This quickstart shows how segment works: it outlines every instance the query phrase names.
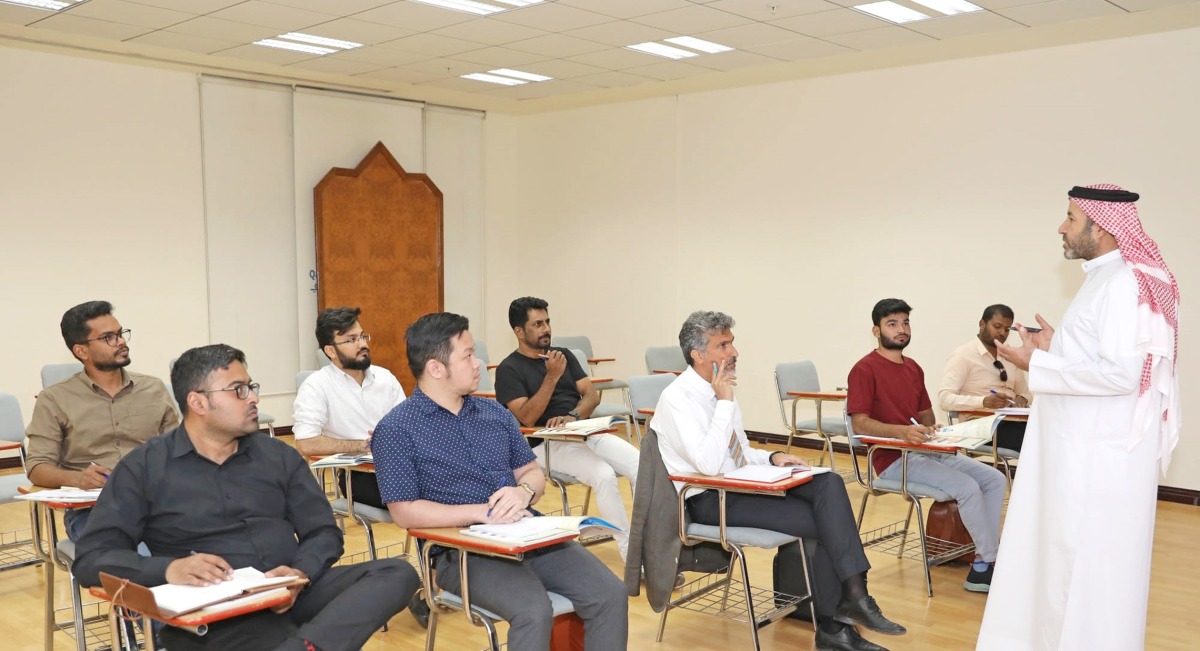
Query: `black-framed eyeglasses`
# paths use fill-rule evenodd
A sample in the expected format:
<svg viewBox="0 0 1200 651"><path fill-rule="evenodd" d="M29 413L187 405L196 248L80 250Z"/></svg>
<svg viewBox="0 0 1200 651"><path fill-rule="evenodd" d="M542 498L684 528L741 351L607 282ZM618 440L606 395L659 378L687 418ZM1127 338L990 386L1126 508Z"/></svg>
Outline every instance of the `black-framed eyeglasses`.
<svg viewBox="0 0 1200 651"><path fill-rule="evenodd" d="M999 375L1001 382L1007 382L1008 379L1008 375L1006 370L1002 363L998 360L994 360L993 365L995 368L999 370Z"/></svg>
<svg viewBox="0 0 1200 651"><path fill-rule="evenodd" d="M257 397L260 393L260 383L252 383L248 384L240 384L233 387L203 390L196 391L204 394L217 392L232 391L239 400L247 400L252 391Z"/></svg>
<svg viewBox="0 0 1200 651"><path fill-rule="evenodd" d="M99 337L85 340L88 342L97 341L103 341L111 347L117 347L119 340L123 340L127 343L131 338L131 329L123 329L116 332L107 333Z"/></svg>
<svg viewBox="0 0 1200 651"><path fill-rule="evenodd" d="M372 335L365 333L353 336L343 341L334 343L333 345L338 346L346 344L356 344L360 342L364 343L368 343L372 340Z"/></svg>

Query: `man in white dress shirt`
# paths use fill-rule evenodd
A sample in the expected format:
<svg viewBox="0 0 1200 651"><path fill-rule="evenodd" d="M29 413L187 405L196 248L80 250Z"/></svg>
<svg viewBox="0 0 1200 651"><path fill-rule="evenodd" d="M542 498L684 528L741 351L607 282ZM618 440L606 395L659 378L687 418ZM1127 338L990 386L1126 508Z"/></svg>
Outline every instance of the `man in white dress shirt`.
<svg viewBox="0 0 1200 651"><path fill-rule="evenodd" d="M297 450L308 456L344 453L369 453L371 435L378 421L405 398L404 390L392 373L371 363L369 344L371 336L363 331L358 319L360 308L336 307L324 310L317 318L316 337L320 347L332 363L309 376L299 389L294 403L293 434ZM354 501L384 509L374 474L354 471L351 476Z"/></svg>
<svg viewBox="0 0 1200 651"><path fill-rule="evenodd" d="M1021 459L1020 480L1014 483L995 575L976 649L987 651L1070 649L1129 651L1143 649L1155 513L1158 470L1165 472L1179 433L1179 397L1176 371L1178 286L1154 243L1143 231L1134 204L1139 195L1105 184L1071 189L1067 217L1059 229L1066 259L1082 259L1086 279L1055 332L1039 315L1040 333L1017 326L1025 345L1019 348L997 344L1001 358L1029 371L1029 386L1035 395Z"/></svg>

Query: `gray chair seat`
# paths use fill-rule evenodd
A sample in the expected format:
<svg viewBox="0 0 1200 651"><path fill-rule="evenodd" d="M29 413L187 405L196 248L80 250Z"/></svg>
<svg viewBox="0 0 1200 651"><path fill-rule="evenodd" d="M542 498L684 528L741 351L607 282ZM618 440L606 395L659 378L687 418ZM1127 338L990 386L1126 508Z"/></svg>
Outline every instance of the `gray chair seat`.
<svg viewBox="0 0 1200 651"><path fill-rule="evenodd" d="M629 408L623 405L601 402L592 412L591 417L596 418L614 416L629 416L630 412Z"/></svg>
<svg viewBox="0 0 1200 651"><path fill-rule="evenodd" d="M954 499L951 495L931 486L917 482L915 482L910 479L907 484L909 492L915 496L921 498L930 498L938 502L949 501ZM884 490L898 492L902 489L900 480L884 479L877 477L872 483L873 487L879 490Z"/></svg>
<svg viewBox="0 0 1200 651"><path fill-rule="evenodd" d="M764 529L744 527L726 527L726 540L740 546L748 546L769 549L776 548L797 540L797 537L779 532ZM714 541L720 541L720 526L689 523L686 531L687 535L691 537Z"/></svg>
<svg viewBox="0 0 1200 651"><path fill-rule="evenodd" d="M56 548L58 555L67 561L68 564L72 564L75 560L76 546L75 542L68 539L62 539L57 542Z"/></svg>
<svg viewBox="0 0 1200 651"><path fill-rule="evenodd" d="M272 424L275 422L275 418L269 414L265 412L260 411L258 414L258 422L261 424Z"/></svg>
<svg viewBox="0 0 1200 651"><path fill-rule="evenodd" d="M570 600L560 594L547 591L551 604L554 617L575 612L574 606ZM447 605L458 610L462 610L462 601L460 596L445 590L440 590L438 594L438 600ZM503 621L502 617L475 604L472 609L483 616L496 621Z"/></svg>
<svg viewBox="0 0 1200 651"><path fill-rule="evenodd" d="M1006 448L1002 447L998 449L998 456L1005 459L1019 459L1019 452ZM993 455L993 446L989 444L984 444L971 449L971 452L988 455Z"/></svg>
<svg viewBox="0 0 1200 651"><path fill-rule="evenodd" d="M844 436L847 434L844 419L840 418L822 418L820 422L822 430L826 435L840 435ZM816 431L818 422L816 418L797 422L795 426L796 430L803 430Z"/></svg>
<svg viewBox="0 0 1200 651"><path fill-rule="evenodd" d="M601 391L613 389L623 389L628 388L628 384L624 381L615 379L607 382L594 382L593 385L597 391Z"/></svg>
<svg viewBox="0 0 1200 651"><path fill-rule="evenodd" d="M376 522L382 522L391 523L392 519L388 510L357 502L354 505L354 512L356 516L360 516ZM348 512L346 499L343 497L334 500L331 504L333 511L344 514Z"/></svg>
<svg viewBox="0 0 1200 651"><path fill-rule="evenodd" d="M552 480L565 484L583 484L582 481L572 475L563 472L552 470L549 473Z"/></svg>

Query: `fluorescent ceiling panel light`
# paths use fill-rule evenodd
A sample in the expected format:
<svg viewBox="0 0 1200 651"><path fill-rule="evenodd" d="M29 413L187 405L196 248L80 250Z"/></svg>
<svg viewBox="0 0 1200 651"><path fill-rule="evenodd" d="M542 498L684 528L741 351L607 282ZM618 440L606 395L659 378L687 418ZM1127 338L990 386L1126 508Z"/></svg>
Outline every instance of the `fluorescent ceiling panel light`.
<svg viewBox="0 0 1200 651"><path fill-rule="evenodd" d="M57 11L65 8L71 6L71 2L60 1L56 0L0 0L0 2L34 8L53 11Z"/></svg>
<svg viewBox="0 0 1200 651"><path fill-rule="evenodd" d="M639 51L650 54L671 59L679 59L698 56L696 52L670 46L655 42L646 42L644 43L625 46L628 49Z"/></svg>
<svg viewBox="0 0 1200 651"><path fill-rule="evenodd" d="M712 42L689 36L681 36L665 39L665 41L710 54L732 51L734 48Z"/></svg>
<svg viewBox="0 0 1200 651"><path fill-rule="evenodd" d="M492 83L509 86L520 85L528 82L522 80L483 73L473 73L460 76L463 78Z"/></svg>
<svg viewBox="0 0 1200 651"><path fill-rule="evenodd" d="M968 13L982 10L982 8L965 0L913 0L911 1L947 15L953 15L963 13Z"/></svg>
<svg viewBox="0 0 1200 651"><path fill-rule="evenodd" d="M531 6L529 5L539 4L543 0L496 0L503 3L517 7Z"/></svg>
<svg viewBox="0 0 1200 651"><path fill-rule="evenodd" d="M276 39L264 39L252 43L256 45L306 53L318 55L330 54L336 51L335 49L278 40Z"/></svg>
<svg viewBox="0 0 1200 651"><path fill-rule="evenodd" d="M506 10L502 7L471 0L412 0L416 2L433 6L480 15L486 15Z"/></svg>
<svg viewBox="0 0 1200 651"><path fill-rule="evenodd" d="M341 49L346 50L362 47L363 44L359 43L300 33L287 33L279 36L278 38L314 45Z"/></svg>
<svg viewBox="0 0 1200 651"><path fill-rule="evenodd" d="M497 69L488 71L493 74L506 76L533 82L538 82L552 80L552 77L510 69Z"/></svg>
<svg viewBox="0 0 1200 651"><path fill-rule="evenodd" d="M928 19L930 16L891 1L885 1L853 6L853 8L862 12L899 24L921 20Z"/></svg>

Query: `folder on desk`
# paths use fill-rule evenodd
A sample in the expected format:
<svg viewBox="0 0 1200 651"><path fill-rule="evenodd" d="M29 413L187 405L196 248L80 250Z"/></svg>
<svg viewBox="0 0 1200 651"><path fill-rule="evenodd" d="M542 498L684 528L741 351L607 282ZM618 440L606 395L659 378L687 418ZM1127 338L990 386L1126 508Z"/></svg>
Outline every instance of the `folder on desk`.
<svg viewBox="0 0 1200 651"><path fill-rule="evenodd" d="M113 602L158 619L167 620L208 607L245 598L253 598L271 590L282 589L307 583L307 579L295 576L265 577L263 573L253 568L242 568L234 571L234 579L210 586L193 586L166 584L150 588L101 572L100 577L103 588Z"/></svg>

